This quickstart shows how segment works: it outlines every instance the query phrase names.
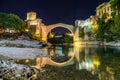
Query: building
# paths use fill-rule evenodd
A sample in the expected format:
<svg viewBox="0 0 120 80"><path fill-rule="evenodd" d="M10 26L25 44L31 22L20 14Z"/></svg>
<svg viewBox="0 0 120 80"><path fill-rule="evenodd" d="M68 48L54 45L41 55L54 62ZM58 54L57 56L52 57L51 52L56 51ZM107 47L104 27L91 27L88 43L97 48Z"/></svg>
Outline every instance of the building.
<svg viewBox="0 0 120 80"><path fill-rule="evenodd" d="M111 18L111 15L113 11L111 7L111 4L112 0L108 1L110 2L105 2L101 4L97 7L96 8L96 15L101 18L103 15L103 14L107 13L108 14L108 18Z"/></svg>
<svg viewBox="0 0 120 80"><path fill-rule="evenodd" d="M43 22L42 24L42 19L38 18L37 19L37 15L36 12L29 12L28 11L27 16L26 20L25 20L29 29L29 31L30 29L32 33L33 31L33 35L39 38L44 41L46 41L46 26L45 26ZM28 31L28 30L27 29L27 31ZM43 35L45 36L42 36Z"/></svg>
<svg viewBox="0 0 120 80"><path fill-rule="evenodd" d="M37 15L36 12L28 12L27 15L27 20L36 20Z"/></svg>

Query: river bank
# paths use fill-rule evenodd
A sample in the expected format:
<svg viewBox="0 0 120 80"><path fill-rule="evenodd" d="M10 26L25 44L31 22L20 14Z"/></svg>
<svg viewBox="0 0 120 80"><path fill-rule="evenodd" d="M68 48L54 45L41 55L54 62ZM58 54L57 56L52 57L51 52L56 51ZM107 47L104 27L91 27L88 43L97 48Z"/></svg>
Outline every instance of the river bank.
<svg viewBox="0 0 120 80"><path fill-rule="evenodd" d="M37 69L33 67L26 65L16 63L13 61L11 60L18 59L34 59L38 56L48 56L47 52L45 48L42 48L43 42L41 44L40 41L36 41L20 40L0 40L0 80L35 80L37 79L37 75L40 74L40 70Z"/></svg>
<svg viewBox="0 0 120 80"><path fill-rule="evenodd" d="M48 65L43 68L44 69L44 73L43 71L39 76L41 80L98 80L98 76L97 75L93 75L91 72L84 69L78 70L77 71L75 66L77 66L75 64L73 65L62 67L58 67L50 66Z"/></svg>
<svg viewBox="0 0 120 80"><path fill-rule="evenodd" d="M105 45L109 46L113 46L117 47L118 46L119 48L120 44L120 41L117 42L113 41L111 42L106 43L105 41Z"/></svg>
<svg viewBox="0 0 120 80"><path fill-rule="evenodd" d="M0 80L32 80L30 79L34 80L38 77L37 76L40 72L41 71L37 69L26 65L18 64L15 63L8 60L6 60L0 59Z"/></svg>

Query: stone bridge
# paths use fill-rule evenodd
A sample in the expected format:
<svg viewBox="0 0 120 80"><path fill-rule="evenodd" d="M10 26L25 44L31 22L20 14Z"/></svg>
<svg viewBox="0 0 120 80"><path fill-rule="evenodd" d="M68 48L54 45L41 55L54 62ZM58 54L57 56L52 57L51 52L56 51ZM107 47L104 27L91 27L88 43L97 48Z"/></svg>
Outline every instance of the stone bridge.
<svg viewBox="0 0 120 80"><path fill-rule="evenodd" d="M74 42L79 40L80 39L79 36L79 30L80 26L82 28L84 28L84 32L87 33L85 32L91 28L91 24L94 22L95 22L96 19L93 17L94 18L89 18L85 20L76 20L75 22L75 26L67 24L62 23L58 23L50 25L46 25L48 26L44 25L44 23L42 23L42 19L38 18L37 19L37 15L36 12L29 12L27 13L27 17L26 21L28 26L30 26L35 27L36 31L35 32L35 36L39 38L44 41L47 41L47 36L49 32L53 29L58 27L62 27L70 31L73 35L74 39L73 38Z"/></svg>
<svg viewBox="0 0 120 80"><path fill-rule="evenodd" d="M50 25L47 25L47 26L42 23L41 20L37 19L33 21L30 21L28 22L30 26L36 26L36 30L35 33L36 37L41 38L41 40L46 41L47 41L47 37L50 31L54 29L54 28L61 27L62 27L68 30L73 34L73 38L74 42L77 41L79 41L80 37L79 39L79 31L80 29L78 28L84 28L84 32L85 34L87 30L90 29L91 25L87 23L89 23L90 23L88 19L88 22L86 21L80 20L76 20L75 22L75 26L67 24L62 23L58 23Z"/></svg>

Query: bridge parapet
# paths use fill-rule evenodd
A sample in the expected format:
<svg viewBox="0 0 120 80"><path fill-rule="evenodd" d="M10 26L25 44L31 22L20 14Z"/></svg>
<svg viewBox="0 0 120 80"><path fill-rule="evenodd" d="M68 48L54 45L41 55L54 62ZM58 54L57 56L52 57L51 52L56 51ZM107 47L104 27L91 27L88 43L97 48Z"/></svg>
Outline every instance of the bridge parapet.
<svg viewBox="0 0 120 80"><path fill-rule="evenodd" d="M72 32L73 35L73 30L74 26L72 25L70 25L62 23L58 23L56 24L48 25L47 28L47 33L48 33L53 29L58 27L62 27L67 29L71 32Z"/></svg>

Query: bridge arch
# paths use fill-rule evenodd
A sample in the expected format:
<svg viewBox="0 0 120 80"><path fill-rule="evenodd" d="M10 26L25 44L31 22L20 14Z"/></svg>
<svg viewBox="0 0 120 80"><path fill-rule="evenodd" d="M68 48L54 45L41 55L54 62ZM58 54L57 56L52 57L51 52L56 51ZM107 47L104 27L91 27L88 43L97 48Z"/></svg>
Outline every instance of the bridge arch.
<svg viewBox="0 0 120 80"><path fill-rule="evenodd" d="M48 25L47 28L46 33L47 31L47 36L49 32L53 29L58 27L62 27L68 30L73 34L74 34L73 31L73 26L71 25L61 23L57 23L57 24Z"/></svg>

